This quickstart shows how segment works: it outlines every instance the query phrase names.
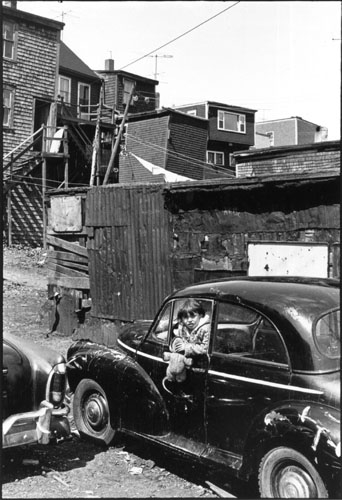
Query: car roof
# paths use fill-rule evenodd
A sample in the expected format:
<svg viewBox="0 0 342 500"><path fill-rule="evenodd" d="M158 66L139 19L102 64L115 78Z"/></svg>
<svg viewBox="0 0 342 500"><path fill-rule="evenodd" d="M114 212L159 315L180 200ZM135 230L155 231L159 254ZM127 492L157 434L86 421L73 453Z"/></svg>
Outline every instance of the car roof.
<svg viewBox="0 0 342 500"><path fill-rule="evenodd" d="M334 296L339 293L340 284L339 280L330 278L313 278L297 277L277 276L267 277L263 276L259 277L254 277L242 276L240 277L228 278L206 281L194 284L183 288L173 293L171 297L184 297L193 295L197 296L200 295L209 298L231 298L235 296L262 304L268 304L273 295L288 297L292 302L291 297L304 298L313 297L318 293L328 297ZM289 297L289 291L292 291Z"/></svg>

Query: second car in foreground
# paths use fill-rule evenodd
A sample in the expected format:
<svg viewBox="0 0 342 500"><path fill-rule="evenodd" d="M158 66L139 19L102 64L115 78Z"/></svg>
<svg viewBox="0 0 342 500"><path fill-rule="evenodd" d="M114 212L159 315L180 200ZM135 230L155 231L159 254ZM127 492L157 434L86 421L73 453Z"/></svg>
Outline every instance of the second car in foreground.
<svg viewBox="0 0 342 500"><path fill-rule="evenodd" d="M331 280L274 277L229 279L193 285L174 293L165 300L153 322L138 321L123 330L115 346L103 346L83 339L72 345L68 353L68 380L74 394L73 413L77 428L82 435L109 444L117 430L136 436L187 456L191 459L214 464L245 480L257 475L261 497L278 498L321 498L340 495L339 477L341 472L340 417L340 319L338 282ZM210 322L209 344L206 352L189 358L177 357L177 362L184 360L182 376L173 382L166 374L172 355L170 347L178 328L179 310L189 297L199 302Z"/></svg>

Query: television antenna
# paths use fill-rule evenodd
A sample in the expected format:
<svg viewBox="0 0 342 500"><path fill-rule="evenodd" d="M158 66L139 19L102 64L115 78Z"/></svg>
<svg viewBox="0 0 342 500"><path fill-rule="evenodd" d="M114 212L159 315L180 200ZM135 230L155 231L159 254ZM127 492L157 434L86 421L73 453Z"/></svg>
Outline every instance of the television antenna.
<svg viewBox="0 0 342 500"><path fill-rule="evenodd" d="M162 55L154 54L156 55L152 55L148 56L151 57L155 58L155 64L154 79L157 80L158 73L157 68L158 58L173 58L173 55L166 54Z"/></svg>

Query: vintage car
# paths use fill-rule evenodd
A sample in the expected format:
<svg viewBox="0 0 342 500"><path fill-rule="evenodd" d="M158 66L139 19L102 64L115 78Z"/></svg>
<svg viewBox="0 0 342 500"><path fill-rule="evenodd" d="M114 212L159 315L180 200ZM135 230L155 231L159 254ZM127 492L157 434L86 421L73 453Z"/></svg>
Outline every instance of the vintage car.
<svg viewBox="0 0 342 500"><path fill-rule="evenodd" d="M2 447L6 448L37 443L44 444L70 436L70 429L68 417L69 407L64 404L65 393L67 384L65 359L60 354L29 341L6 333L3 337L2 392Z"/></svg>
<svg viewBox="0 0 342 500"><path fill-rule="evenodd" d="M163 303L154 321L138 321L124 328L114 345L103 346L87 340L78 340L68 350L68 380L74 395L72 412L80 435L109 444L117 431L140 437L200 461L225 469L245 480L257 476L261 497L280 498L322 498L340 494L340 340L339 281L331 279L276 277L269 278L243 277L202 283L187 287L170 295ZM187 298L197 298L211 319L208 353L193 356L191 366L186 366L186 379L182 382L172 382L166 378L171 342L177 323L177 313Z"/></svg>

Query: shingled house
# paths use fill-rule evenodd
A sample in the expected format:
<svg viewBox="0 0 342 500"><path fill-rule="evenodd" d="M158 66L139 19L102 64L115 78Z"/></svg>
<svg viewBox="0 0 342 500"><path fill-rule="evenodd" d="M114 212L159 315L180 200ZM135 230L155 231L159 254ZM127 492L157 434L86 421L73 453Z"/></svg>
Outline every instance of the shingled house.
<svg viewBox="0 0 342 500"><path fill-rule="evenodd" d="M206 161L212 165L218 171L225 169L233 173L235 173L231 164L230 155L235 152L248 149L254 145L255 121L255 116L256 110L238 106L212 101L206 101L197 103L178 106L174 109L193 116L201 117L207 119L209 122L206 157Z"/></svg>
<svg viewBox="0 0 342 500"><path fill-rule="evenodd" d="M217 173L206 162L208 128L209 122L205 118L189 115L170 108L162 108L152 112L140 113L129 116L124 139L123 148L124 154L120 154L119 177L119 183L170 181L198 179L217 177ZM231 176L227 171L226 177ZM174 177L169 175L174 173Z"/></svg>
<svg viewBox="0 0 342 500"><path fill-rule="evenodd" d="M25 147L19 145L33 134L44 123L55 124L55 110L54 105L57 96L58 64L60 37L60 33L63 28L63 23L25 12L16 9L16 2L11 2L12 7L2 6L3 32L3 103L4 107L3 124L3 150L4 156L17 147L16 154Z"/></svg>

